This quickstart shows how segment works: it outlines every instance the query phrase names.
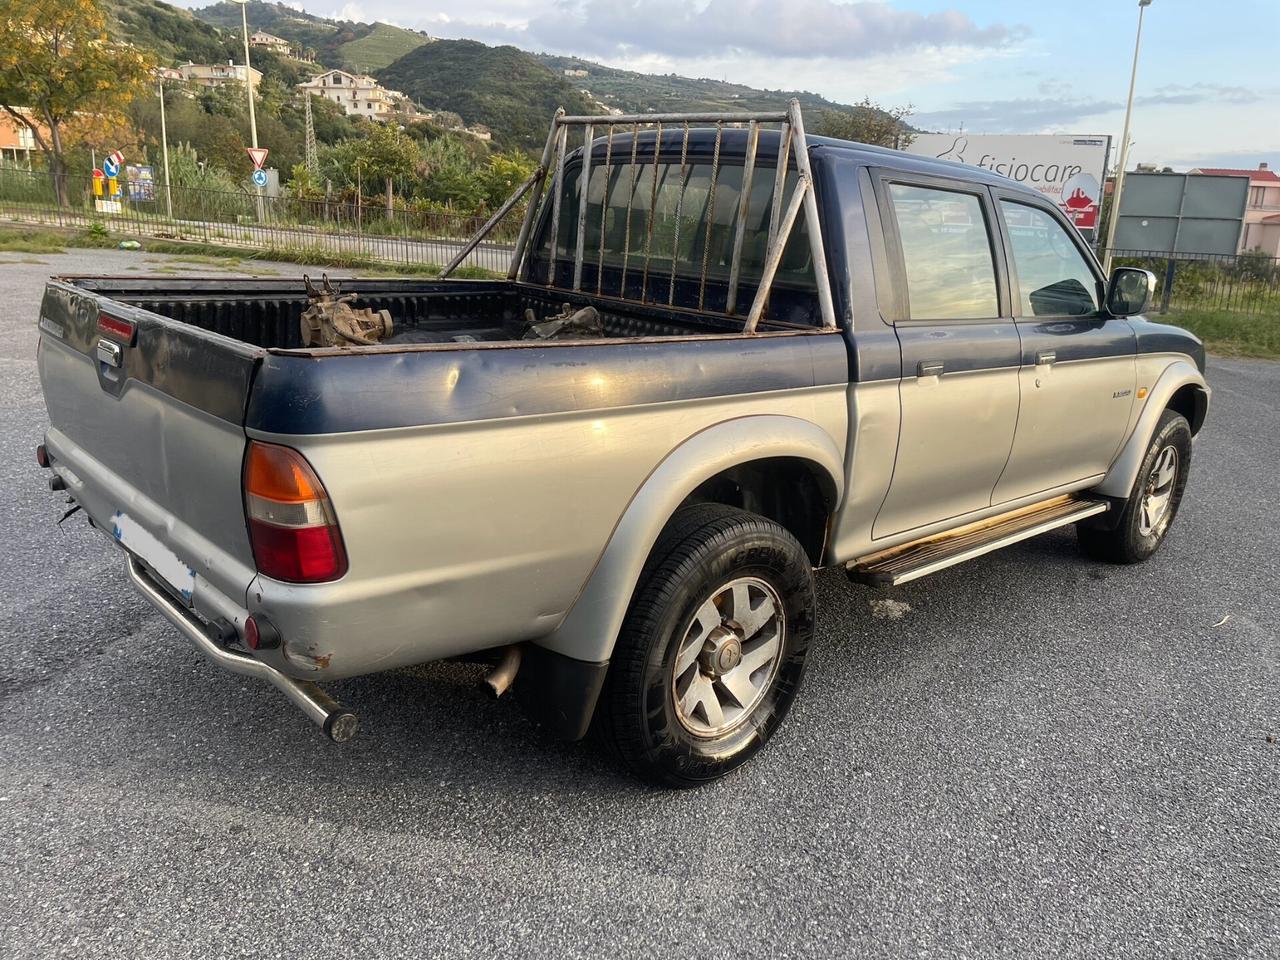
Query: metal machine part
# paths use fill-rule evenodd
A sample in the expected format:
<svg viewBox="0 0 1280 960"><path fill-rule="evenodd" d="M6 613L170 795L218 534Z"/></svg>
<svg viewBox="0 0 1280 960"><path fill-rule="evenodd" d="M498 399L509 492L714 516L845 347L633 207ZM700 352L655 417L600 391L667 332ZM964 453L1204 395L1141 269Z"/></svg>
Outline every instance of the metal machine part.
<svg viewBox="0 0 1280 960"><path fill-rule="evenodd" d="M561 313L539 321L531 307L525 311L526 331L521 339L528 340L567 340L604 338L606 335L601 316L596 308L588 305L575 311L571 304L564 302Z"/></svg>
<svg viewBox="0 0 1280 960"><path fill-rule="evenodd" d="M301 316L300 325L302 345L306 347L335 347L376 345L391 336L393 329L391 314L385 310L375 311L369 308L355 309L350 304L357 298L356 294L341 294L340 288L332 284L326 274L322 274L320 290L314 286L309 276L303 277L308 299L308 306Z"/></svg>

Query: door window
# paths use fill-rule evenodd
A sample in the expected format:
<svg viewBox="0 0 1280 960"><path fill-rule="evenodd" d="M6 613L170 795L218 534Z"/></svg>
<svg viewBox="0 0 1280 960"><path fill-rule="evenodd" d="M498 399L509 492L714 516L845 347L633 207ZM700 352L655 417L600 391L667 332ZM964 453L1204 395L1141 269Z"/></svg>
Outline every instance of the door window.
<svg viewBox="0 0 1280 960"><path fill-rule="evenodd" d="M903 184L891 184L889 188L903 255L911 320L994 319L999 313L996 277L988 227L979 197L970 194Z"/></svg>
<svg viewBox="0 0 1280 960"><path fill-rule="evenodd" d="M1089 265L1064 227L1047 212L1027 205L1003 200L1001 205L1010 240L1020 296L1019 316L1088 316L1099 311L1098 283Z"/></svg>

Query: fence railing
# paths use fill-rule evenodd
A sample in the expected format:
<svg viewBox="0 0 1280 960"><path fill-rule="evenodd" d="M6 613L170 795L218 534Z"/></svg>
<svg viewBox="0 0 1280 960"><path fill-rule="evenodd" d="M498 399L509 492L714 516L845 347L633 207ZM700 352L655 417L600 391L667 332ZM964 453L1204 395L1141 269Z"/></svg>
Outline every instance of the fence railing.
<svg viewBox="0 0 1280 960"><path fill-rule="evenodd" d="M60 204L52 177L44 172L0 167L0 218L59 227L86 228L98 222L114 233L238 246L261 251L315 252L316 256L362 258L391 265L438 266L449 262L486 219L433 209L418 209L397 199L388 210L384 198L352 200L258 195L250 190L215 190L175 186L167 190L163 183L121 181L121 200L102 208L91 177L64 176L64 203ZM519 223L496 231L466 258L465 265L506 272Z"/></svg>
<svg viewBox="0 0 1280 960"><path fill-rule="evenodd" d="M1187 312L1221 312L1241 315L1280 317L1280 259L1256 251L1227 256L1206 255L1169 257L1161 252L1115 250L1114 265L1136 266L1151 270L1157 278L1156 308L1160 314Z"/></svg>

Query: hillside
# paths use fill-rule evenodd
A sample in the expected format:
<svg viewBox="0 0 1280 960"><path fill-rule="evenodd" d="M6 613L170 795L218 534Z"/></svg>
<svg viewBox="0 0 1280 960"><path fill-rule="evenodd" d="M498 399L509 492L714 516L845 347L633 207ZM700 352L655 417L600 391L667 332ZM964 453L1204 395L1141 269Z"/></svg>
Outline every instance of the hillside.
<svg viewBox="0 0 1280 960"><path fill-rule="evenodd" d="M612 108L621 109L624 113L768 110L783 107L792 98L798 98L806 111L838 110L847 111L853 108L805 91L773 91L712 79L695 79L672 75L652 75L611 68L579 58L535 53L535 58L562 77L564 70L587 70L588 76L565 78L578 89L589 90L592 97Z"/></svg>
<svg viewBox="0 0 1280 960"><path fill-rule="evenodd" d="M263 30L311 50L321 64L370 73L387 65L431 40L426 34L379 22L363 23L323 18L282 4L250 0L246 11L251 30ZM238 33L241 26L241 7L237 2L223 1L194 11L195 16L209 24Z"/></svg>
<svg viewBox="0 0 1280 960"><path fill-rule="evenodd" d="M339 57L350 69L368 73L381 69L431 41L427 36L384 23L373 23L370 32L354 40L341 44L338 48Z"/></svg>
<svg viewBox="0 0 1280 960"><path fill-rule="evenodd" d="M538 149L545 142L549 120L557 107L562 106L571 113L596 113L595 106L561 75L526 52L510 46L490 47L471 40L438 40L413 51L375 74L380 81L432 109L447 110L461 115L467 123L481 123L491 127L496 141L505 148Z"/></svg>
<svg viewBox="0 0 1280 960"><path fill-rule="evenodd" d="M224 35L212 25L199 19L187 10L154 0L111 0L106 6L116 20L115 35L138 47L152 51L162 60L168 62L190 59L199 62L219 62L234 56L238 48L229 36Z"/></svg>

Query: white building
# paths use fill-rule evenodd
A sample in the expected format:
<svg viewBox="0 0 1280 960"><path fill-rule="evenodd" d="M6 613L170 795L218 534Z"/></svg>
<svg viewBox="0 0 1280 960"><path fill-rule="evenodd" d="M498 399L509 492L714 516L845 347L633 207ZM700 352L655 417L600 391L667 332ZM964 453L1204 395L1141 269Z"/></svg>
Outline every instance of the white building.
<svg viewBox="0 0 1280 960"><path fill-rule="evenodd" d="M265 48L284 55L290 55L291 45L288 40L262 31L258 31L250 34L249 42L251 46Z"/></svg>
<svg viewBox="0 0 1280 960"><path fill-rule="evenodd" d="M230 81L246 82L247 76L251 75L256 90L262 80L262 73L254 68L249 68L247 74L245 65L228 61L228 64L197 64L189 62L176 68L182 79L206 87L218 87Z"/></svg>
<svg viewBox="0 0 1280 960"><path fill-rule="evenodd" d="M322 97L342 106L347 114L367 117L373 119L384 119L394 111L397 103L405 99L402 93L384 88L373 78L367 75L358 75L339 70L331 70L299 85L299 89L310 95Z"/></svg>

